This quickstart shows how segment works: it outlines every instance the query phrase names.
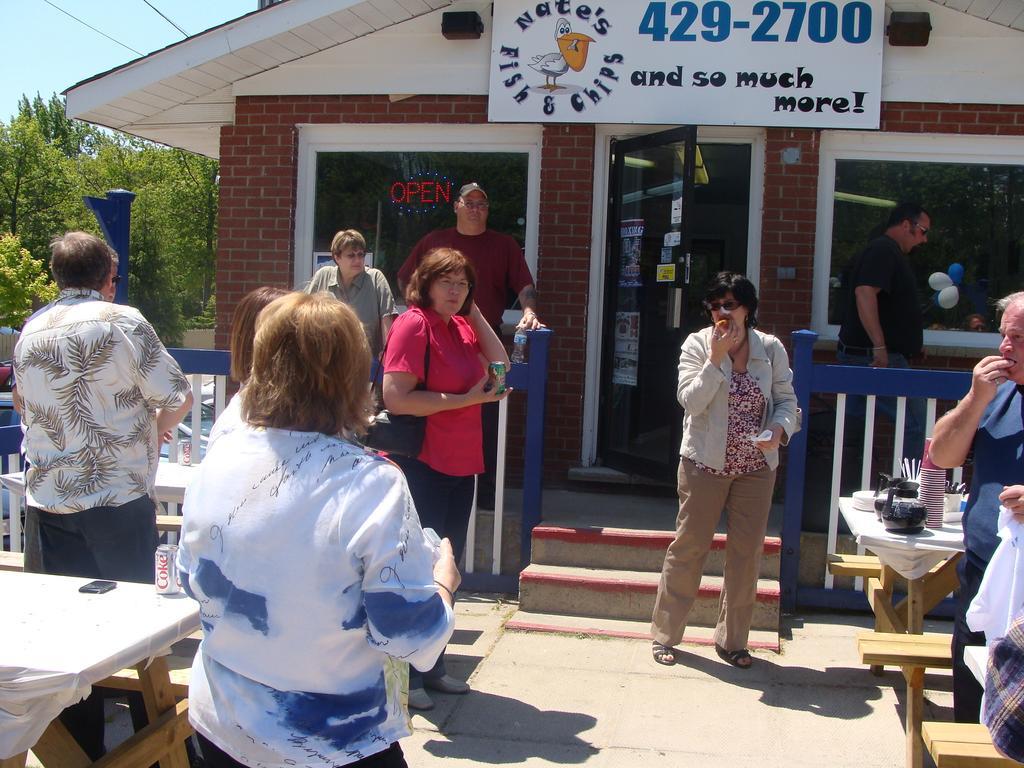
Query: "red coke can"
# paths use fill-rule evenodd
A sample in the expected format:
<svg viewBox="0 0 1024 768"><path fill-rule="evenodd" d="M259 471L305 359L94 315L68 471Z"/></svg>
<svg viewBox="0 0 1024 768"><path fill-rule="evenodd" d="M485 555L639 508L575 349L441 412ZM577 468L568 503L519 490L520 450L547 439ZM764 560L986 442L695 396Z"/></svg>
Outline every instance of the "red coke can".
<svg viewBox="0 0 1024 768"><path fill-rule="evenodd" d="M177 545L162 544L157 547L155 555L155 587L158 594L170 595L179 593L181 588L177 573L176 557L177 553Z"/></svg>

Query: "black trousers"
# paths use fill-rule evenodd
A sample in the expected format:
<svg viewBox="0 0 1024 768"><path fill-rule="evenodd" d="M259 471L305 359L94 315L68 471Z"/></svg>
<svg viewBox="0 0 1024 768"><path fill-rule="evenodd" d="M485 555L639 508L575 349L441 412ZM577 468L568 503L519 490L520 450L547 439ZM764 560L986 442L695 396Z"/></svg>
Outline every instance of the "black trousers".
<svg viewBox="0 0 1024 768"><path fill-rule="evenodd" d="M39 546L43 572L48 574L151 583L154 577L154 555L158 542L155 502L146 495L116 507L97 507L70 514L55 514L42 509L33 509L38 518Z"/></svg>
<svg viewBox="0 0 1024 768"><path fill-rule="evenodd" d="M398 742L393 742L388 748L382 751L348 764L345 768L407 768L407 764L400 746ZM226 753L201 734L196 733L196 737L199 744L203 762L207 768L250 768Z"/></svg>
<svg viewBox="0 0 1024 768"><path fill-rule="evenodd" d="M474 484L474 476L451 476L438 472L416 459L398 456L392 457L404 472L422 526L433 528L440 537L450 539L456 563L460 561L464 553L472 507ZM423 678L440 678L446 674L445 656L443 652L431 670L421 673L410 665L410 689L423 688Z"/></svg>
<svg viewBox="0 0 1024 768"><path fill-rule="evenodd" d="M47 574L151 583L154 575L154 555L158 540L155 503L146 495L116 507L99 507L64 515L30 507L28 513L36 518L38 525L38 546L42 572ZM105 753L103 699L109 696L127 698L136 731L147 723L142 695L137 692L108 692L95 688L86 699L65 709L60 716L61 721L89 757L95 761Z"/></svg>
<svg viewBox="0 0 1024 768"><path fill-rule="evenodd" d="M951 649L952 657L954 712L954 721L964 723L979 723L983 689L964 661L963 650L968 645L984 645L986 641L984 633L970 631L966 621L966 613L971 603L978 592L984 571L969 560L965 554L957 565L960 582Z"/></svg>

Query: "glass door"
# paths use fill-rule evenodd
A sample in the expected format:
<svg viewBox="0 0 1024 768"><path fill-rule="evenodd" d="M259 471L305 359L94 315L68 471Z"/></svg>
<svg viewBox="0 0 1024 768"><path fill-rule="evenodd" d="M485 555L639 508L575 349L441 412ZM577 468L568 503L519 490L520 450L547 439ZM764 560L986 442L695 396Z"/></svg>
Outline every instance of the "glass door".
<svg viewBox="0 0 1024 768"><path fill-rule="evenodd" d="M672 480L678 463L682 413L676 398L677 365L681 340L700 311L689 289L700 290L704 283L691 274L693 189L697 150L695 125L613 143L608 218L604 346L601 394L600 449L605 466L657 479Z"/></svg>

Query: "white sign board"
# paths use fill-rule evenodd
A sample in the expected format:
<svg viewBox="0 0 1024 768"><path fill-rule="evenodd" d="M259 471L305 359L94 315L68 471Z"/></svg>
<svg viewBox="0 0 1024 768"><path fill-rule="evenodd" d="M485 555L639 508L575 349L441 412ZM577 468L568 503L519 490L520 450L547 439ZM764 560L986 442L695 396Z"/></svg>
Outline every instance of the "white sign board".
<svg viewBox="0 0 1024 768"><path fill-rule="evenodd" d="M488 117L491 122L607 123L739 125L812 128L879 128L885 10L882 0L685 0L676 3L633 0L589 4L570 0L494 0Z"/></svg>

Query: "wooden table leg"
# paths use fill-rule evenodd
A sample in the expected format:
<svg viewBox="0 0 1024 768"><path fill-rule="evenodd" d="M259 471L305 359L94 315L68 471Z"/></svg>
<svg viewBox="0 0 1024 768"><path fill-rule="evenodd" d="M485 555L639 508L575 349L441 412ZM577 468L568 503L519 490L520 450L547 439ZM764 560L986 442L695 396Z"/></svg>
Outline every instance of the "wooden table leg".
<svg viewBox="0 0 1024 768"><path fill-rule="evenodd" d="M155 657L147 667L145 663L136 665L149 722L153 724L162 714L175 710L176 700L170 681L166 659L162 657ZM173 746L167 756L159 761L161 768L190 768L183 740Z"/></svg>
<svg viewBox="0 0 1024 768"><path fill-rule="evenodd" d="M924 698L924 667L903 667L903 673L907 683L905 724L906 734L906 763L908 768L923 768L923 748L922 730Z"/></svg>
<svg viewBox="0 0 1024 768"><path fill-rule="evenodd" d="M896 572L888 566L883 566L880 578L865 578L865 592L868 598L869 604L875 616L875 631L886 633L903 633L907 630L905 625L893 607L892 598ZM873 675L878 676L883 675L884 667L880 665L871 665L870 670Z"/></svg>
<svg viewBox="0 0 1024 768"><path fill-rule="evenodd" d="M32 750L38 760L47 768L85 768L93 763L58 718L54 719L40 737Z"/></svg>
<svg viewBox="0 0 1024 768"><path fill-rule="evenodd" d="M922 578L908 580L908 590L906 612L906 631L911 634L923 634L923 628L924 609L923 598L923 580Z"/></svg>

